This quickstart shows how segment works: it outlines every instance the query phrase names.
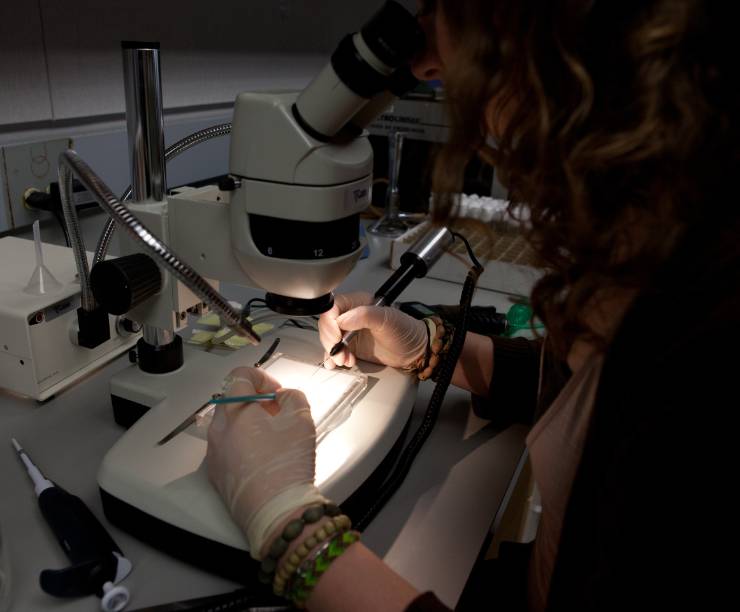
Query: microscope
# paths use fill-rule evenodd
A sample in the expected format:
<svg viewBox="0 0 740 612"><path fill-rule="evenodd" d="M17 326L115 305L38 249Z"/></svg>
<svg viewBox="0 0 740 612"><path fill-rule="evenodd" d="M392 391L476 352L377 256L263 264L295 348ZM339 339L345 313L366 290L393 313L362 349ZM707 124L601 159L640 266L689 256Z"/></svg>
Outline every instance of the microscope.
<svg viewBox="0 0 740 612"><path fill-rule="evenodd" d="M80 317L86 336L94 336L95 319L114 313L143 325L143 336L137 345L136 362L110 379L115 420L129 429L103 459L98 478L105 513L111 522L176 556L239 581L250 580L248 545L210 484L205 469L206 433L193 426L163 445L157 442L201 408L233 367L254 364L265 351L247 316L219 294L220 281L264 289L267 308L286 317L318 315L333 307L333 291L352 269L362 253L359 214L370 203L373 159L366 127L391 101L415 85L407 65L423 44L423 35L414 16L396 2L387 1L361 30L342 39L324 69L300 93L241 93L236 99L232 126L213 130L214 136L231 132L229 178L218 185L166 193L158 44L123 43L124 74L132 176L132 200L125 207L73 151L60 157L60 184L65 192L74 173L112 218L96 251L94 268L87 273L85 257L77 255L86 307ZM317 449L317 486L338 504L360 499L363 488L401 444L417 391L413 379L391 368L379 368L345 420L321 439ZM184 345L177 332L186 326L189 313L202 313L207 307L218 313L229 328L255 345L225 356ZM314 332L280 329L281 351L314 364L324 355ZM120 258L104 258L114 223L123 230ZM66 203L65 213L73 238L78 236L74 209Z"/></svg>

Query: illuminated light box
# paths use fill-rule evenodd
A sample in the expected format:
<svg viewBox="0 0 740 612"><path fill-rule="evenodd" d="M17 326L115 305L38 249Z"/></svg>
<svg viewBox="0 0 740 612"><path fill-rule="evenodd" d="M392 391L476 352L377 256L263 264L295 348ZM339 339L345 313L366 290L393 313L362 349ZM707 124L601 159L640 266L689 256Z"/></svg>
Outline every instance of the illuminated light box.
<svg viewBox="0 0 740 612"><path fill-rule="evenodd" d="M318 487L332 476L336 471L355 451L356 443L342 435L325 437L351 415L353 405L368 386L368 377L361 372L335 368L330 370L280 353L277 353L261 367L275 378L285 388L291 388L303 391L310 406L317 433L317 445L315 475L315 481ZM198 415L197 426L189 431L190 435L206 440L208 428L212 420L214 407L212 403Z"/></svg>
<svg viewBox="0 0 740 612"><path fill-rule="evenodd" d="M282 387L301 390L306 396L317 431L317 441L321 441L323 437L348 417L351 413L352 405L367 387L367 376L360 372L336 368L330 370L277 352L262 368L276 379Z"/></svg>

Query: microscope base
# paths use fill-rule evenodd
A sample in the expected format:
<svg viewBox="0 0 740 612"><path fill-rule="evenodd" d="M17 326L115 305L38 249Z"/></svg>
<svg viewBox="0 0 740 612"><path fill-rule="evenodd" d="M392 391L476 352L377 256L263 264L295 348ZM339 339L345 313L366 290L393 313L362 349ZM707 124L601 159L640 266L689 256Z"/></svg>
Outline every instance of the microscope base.
<svg viewBox="0 0 740 612"><path fill-rule="evenodd" d="M250 558L246 542L207 478L205 461L207 428L194 425L164 445L158 447L157 442L192 413L219 388L224 376L234 367L254 364L264 351L266 344L223 355L186 347L184 367L170 374L156 375L144 373L133 366L111 379L111 394L138 405L151 407L121 438L104 458L98 477L105 514L111 522L173 555L227 577L251 584L251 573L243 567ZM344 511L360 513L364 505L363 483L372 488L379 478L379 472L392 466L392 456L400 451L416 394L416 387L412 378L395 370L362 362L359 367L369 376L368 390L356 401L351 416L322 440L317 449L317 485L327 497L340 504L350 501ZM318 362L323 354L314 332L281 328L281 352L308 361Z"/></svg>

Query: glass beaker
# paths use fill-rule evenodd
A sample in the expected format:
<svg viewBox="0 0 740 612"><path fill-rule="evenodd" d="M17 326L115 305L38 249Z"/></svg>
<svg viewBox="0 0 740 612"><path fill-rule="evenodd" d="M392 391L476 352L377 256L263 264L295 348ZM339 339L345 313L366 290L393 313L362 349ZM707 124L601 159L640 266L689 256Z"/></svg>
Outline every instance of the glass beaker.
<svg viewBox="0 0 740 612"><path fill-rule="evenodd" d="M400 218L400 198L398 186L398 182L402 156L404 137L404 132L396 132L389 139L389 182L386 194L386 203L384 215L374 224L368 228L369 232L377 235L389 237L398 237L407 231L408 225Z"/></svg>

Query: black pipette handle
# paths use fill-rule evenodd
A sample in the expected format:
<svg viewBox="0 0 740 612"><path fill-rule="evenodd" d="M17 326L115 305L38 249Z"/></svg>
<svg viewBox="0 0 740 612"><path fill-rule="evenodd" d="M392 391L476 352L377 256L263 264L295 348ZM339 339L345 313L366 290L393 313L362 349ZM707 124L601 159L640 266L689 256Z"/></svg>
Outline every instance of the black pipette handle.
<svg viewBox="0 0 740 612"><path fill-rule="evenodd" d="M108 533L88 507L80 498L69 493L60 487L54 486L41 492L38 498L38 504L43 515L67 556L74 565L79 564L109 554L114 551L122 554L119 548Z"/></svg>
<svg viewBox="0 0 740 612"><path fill-rule="evenodd" d="M34 485L40 510L59 543L72 563L69 567L57 570L43 570L40 575L40 586L48 594L59 597L71 597L95 594L102 597L102 609L118 609L128 601L128 593L125 587L114 587L112 582L122 579L131 570L131 565L100 522L81 499L71 494L47 479L29 457L14 437L12 442Z"/></svg>

